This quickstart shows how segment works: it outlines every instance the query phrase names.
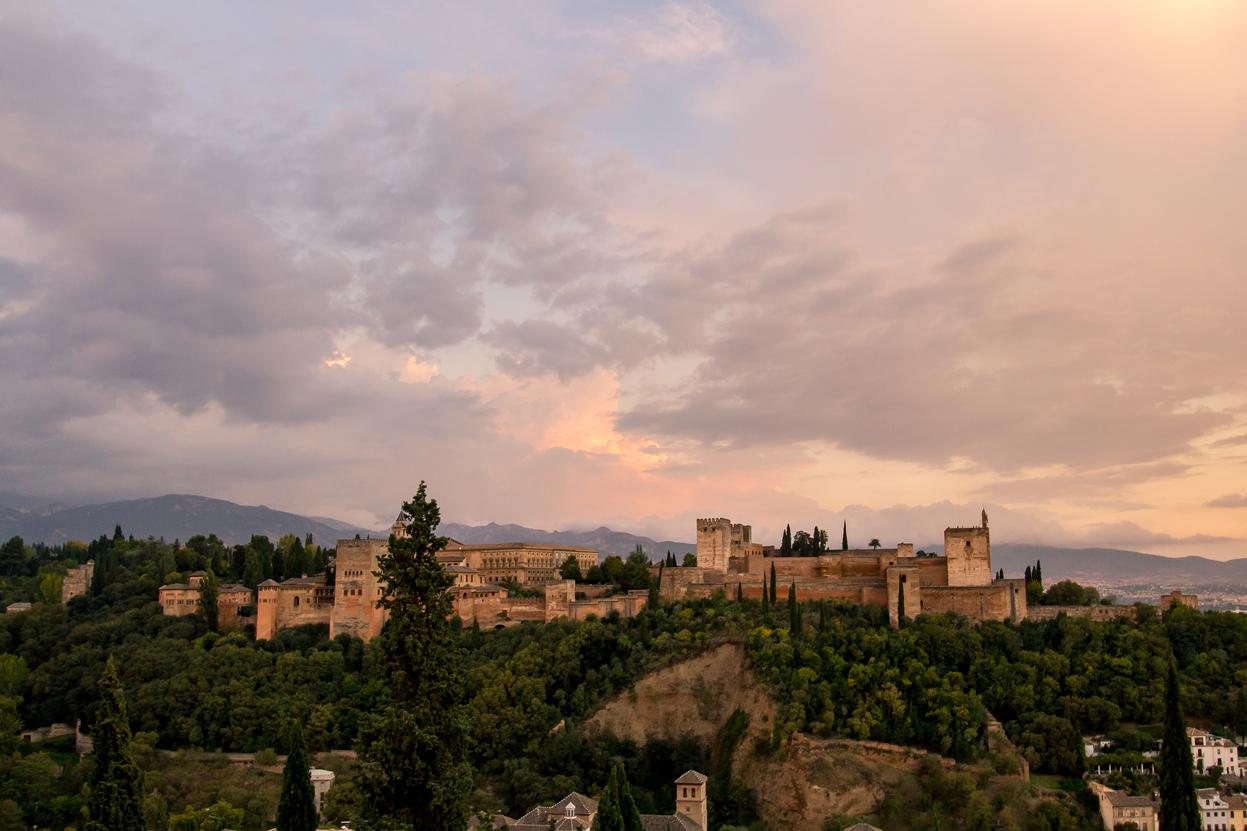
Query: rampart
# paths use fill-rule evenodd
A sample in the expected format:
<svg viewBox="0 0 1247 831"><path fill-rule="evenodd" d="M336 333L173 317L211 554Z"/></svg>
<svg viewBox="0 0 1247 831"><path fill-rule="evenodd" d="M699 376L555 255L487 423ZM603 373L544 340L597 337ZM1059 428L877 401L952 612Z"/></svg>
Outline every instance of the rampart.
<svg viewBox="0 0 1247 831"><path fill-rule="evenodd" d="M1029 608L1027 615L1029 620L1042 621L1051 621L1063 614L1069 617L1088 619L1099 621L1134 620L1137 614L1135 606L1044 606L1040 605Z"/></svg>

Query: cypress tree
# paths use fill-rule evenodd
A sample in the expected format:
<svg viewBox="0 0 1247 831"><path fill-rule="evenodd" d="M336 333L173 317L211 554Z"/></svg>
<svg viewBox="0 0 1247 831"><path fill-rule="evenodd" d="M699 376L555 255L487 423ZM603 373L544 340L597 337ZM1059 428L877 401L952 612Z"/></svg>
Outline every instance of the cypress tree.
<svg viewBox="0 0 1247 831"><path fill-rule="evenodd" d="M736 600L738 603L743 602L743 592L742 583L738 582L736 593Z"/></svg>
<svg viewBox="0 0 1247 831"><path fill-rule="evenodd" d="M897 606L898 616L898 628L903 628L906 614L905 605L905 584L903 580L898 583L898 602Z"/></svg>
<svg viewBox="0 0 1247 831"><path fill-rule="evenodd" d="M219 587L217 579L213 571L209 569L199 586L198 611L209 631L217 631L219 627L219 608L218 604L219 592Z"/></svg>
<svg viewBox="0 0 1247 831"><path fill-rule="evenodd" d="M842 551L848 551L847 526L847 520L843 523L842 534Z"/></svg>
<svg viewBox="0 0 1247 831"><path fill-rule="evenodd" d="M624 831L644 831L641 816L630 790L630 786L625 770L621 764L617 764L617 790L620 813L622 817Z"/></svg>
<svg viewBox="0 0 1247 831"><path fill-rule="evenodd" d="M454 582L434 556L448 541L435 533L441 517L436 500L428 498L424 481L411 501L404 503L400 521L407 528L404 537L390 536L388 550L377 557L378 580L389 592L377 603L389 612L389 621L377 640L384 681L384 697L360 726L361 760L359 779L370 819L390 820L428 831L464 831L467 820L467 800L472 784L472 771L467 755L470 732L464 702L463 651L450 619L454 606L448 590Z"/></svg>
<svg viewBox="0 0 1247 831"><path fill-rule="evenodd" d="M1042 564L1040 560L1037 560L1035 570L1033 573L1034 579L1038 582L1040 591L1043 592L1043 587Z"/></svg>
<svg viewBox="0 0 1247 831"><path fill-rule="evenodd" d="M110 656L100 681L100 700L93 733L95 768L89 780L90 791L87 802L87 831L143 831L142 792L142 774L131 755L131 736L122 688L113 659Z"/></svg>
<svg viewBox="0 0 1247 831"><path fill-rule="evenodd" d="M823 550L821 542L821 532L818 526L815 524L812 536L813 548L811 554L816 554Z"/></svg>
<svg viewBox="0 0 1247 831"><path fill-rule="evenodd" d="M774 606L777 602L777 581L775 564L771 563L770 588L770 603Z"/></svg>
<svg viewBox="0 0 1247 831"><path fill-rule="evenodd" d="M767 581L764 573L762 584L762 614L764 619L769 618L769 598Z"/></svg>
<svg viewBox="0 0 1247 831"><path fill-rule="evenodd" d="M625 825L620 803L620 795L618 766L614 766L611 771L607 783L599 797L598 808L594 823L594 831L625 831Z"/></svg>
<svg viewBox="0 0 1247 831"><path fill-rule="evenodd" d="M792 556L792 534L790 525L786 525L781 541L780 556L784 557L788 557Z"/></svg>
<svg viewBox="0 0 1247 831"><path fill-rule="evenodd" d="M825 601L819 601L818 607L819 609L819 616L818 627L820 634L826 630L827 620L827 607Z"/></svg>
<svg viewBox="0 0 1247 831"><path fill-rule="evenodd" d="M1201 816L1194 784L1193 759L1180 702L1176 663L1171 657L1166 684L1164 726L1160 758L1159 787L1161 803L1160 812L1160 831L1199 831L1201 827Z"/></svg>
<svg viewBox="0 0 1247 831"><path fill-rule="evenodd" d="M656 580L651 581L649 588L647 600L647 608L653 609L657 609L661 602L660 590L663 573L665 566L660 566Z"/></svg>
<svg viewBox="0 0 1247 831"><path fill-rule="evenodd" d="M284 769L282 787L278 808L276 827L277 831L316 831L318 820L313 789L310 778L310 765L304 742L303 733L298 722L293 722L290 727L288 755Z"/></svg>
<svg viewBox="0 0 1247 831"><path fill-rule="evenodd" d="M790 583L788 594L789 618L789 630L791 635L795 636L800 634L800 615L796 597L795 580Z"/></svg>

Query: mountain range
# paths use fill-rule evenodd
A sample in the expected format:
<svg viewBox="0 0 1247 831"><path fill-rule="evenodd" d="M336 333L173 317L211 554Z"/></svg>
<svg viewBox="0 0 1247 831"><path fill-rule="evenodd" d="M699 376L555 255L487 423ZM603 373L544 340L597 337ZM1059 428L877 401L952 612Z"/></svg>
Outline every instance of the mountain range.
<svg viewBox="0 0 1247 831"><path fill-rule="evenodd" d="M19 534L28 542L62 543L70 539L89 540L104 534L111 535L116 524L131 536L184 540L197 533L214 533L228 544L244 543L254 534L264 534L275 540L288 532L302 537L309 533L323 544L354 535L385 536L389 530L364 529L332 518L300 515L263 506L245 506L224 500L192 495L174 495L69 507L55 501L0 493L0 540ZM1179 589L1188 586L1247 583L1247 558L1219 561L1197 556L1169 557L1103 547L1075 549L1020 543L993 544L993 569L1003 568L1007 575L1021 575L1026 566L1041 561L1046 582L1069 578L1089 583L1165 583ZM696 549L693 543L651 538L602 527L586 531L547 531L514 524L490 524L476 526L447 522L438 531L461 542L473 544L531 542L593 547L604 555L626 556L639 544L654 560L670 551L678 558Z"/></svg>

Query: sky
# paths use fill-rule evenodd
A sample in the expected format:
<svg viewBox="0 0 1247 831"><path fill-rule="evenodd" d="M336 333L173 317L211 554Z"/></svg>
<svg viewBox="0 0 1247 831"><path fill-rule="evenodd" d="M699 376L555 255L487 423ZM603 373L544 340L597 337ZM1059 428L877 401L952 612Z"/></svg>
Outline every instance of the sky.
<svg viewBox="0 0 1247 831"><path fill-rule="evenodd" d="M945 526L972 524L986 507L996 541L1109 546L1223 558L1247 555L1247 11L1239 0L929 0L911 5L834 0L734 2L221 2L0 0L0 473L4 490L82 501L192 492L383 528L424 479L448 521L623 530L688 541L697 516L728 516L777 543L781 528L849 525L851 541L937 543Z"/></svg>

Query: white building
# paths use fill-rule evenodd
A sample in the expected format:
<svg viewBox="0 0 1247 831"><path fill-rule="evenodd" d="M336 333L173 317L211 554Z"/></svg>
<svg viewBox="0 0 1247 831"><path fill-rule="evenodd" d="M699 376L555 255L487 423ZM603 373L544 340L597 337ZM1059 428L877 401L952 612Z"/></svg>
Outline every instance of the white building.
<svg viewBox="0 0 1247 831"><path fill-rule="evenodd" d="M1195 728L1188 728L1187 733L1190 740L1193 760L1196 771L1202 773L1213 767L1220 767L1224 774L1237 777L1244 775L1240 762L1238 748L1234 742Z"/></svg>
<svg viewBox="0 0 1247 831"><path fill-rule="evenodd" d="M1197 796L1200 810L1202 831L1230 831L1230 807L1227 801L1223 799L1216 789L1198 789Z"/></svg>

